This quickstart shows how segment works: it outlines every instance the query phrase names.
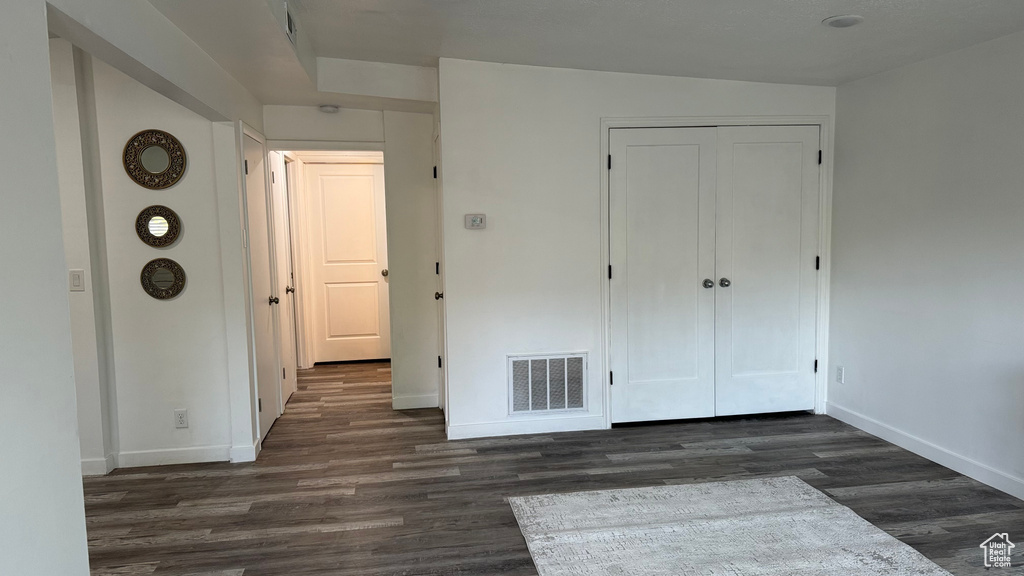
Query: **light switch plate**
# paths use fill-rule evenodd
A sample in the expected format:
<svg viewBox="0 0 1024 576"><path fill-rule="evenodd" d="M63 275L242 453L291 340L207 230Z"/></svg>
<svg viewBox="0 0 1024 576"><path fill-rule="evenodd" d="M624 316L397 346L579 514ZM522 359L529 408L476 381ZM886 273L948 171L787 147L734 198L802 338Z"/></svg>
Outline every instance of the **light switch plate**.
<svg viewBox="0 0 1024 576"><path fill-rule="evenodd" d="M73 292L85 292L85 272L81 269L71 269L69 272L69 290Z"/></svg>
<svg viewBox="0 0 1024 576"><path fill-rule="evenodd" d="M465 214L465 229L486 229L486 214Z"/></svg>

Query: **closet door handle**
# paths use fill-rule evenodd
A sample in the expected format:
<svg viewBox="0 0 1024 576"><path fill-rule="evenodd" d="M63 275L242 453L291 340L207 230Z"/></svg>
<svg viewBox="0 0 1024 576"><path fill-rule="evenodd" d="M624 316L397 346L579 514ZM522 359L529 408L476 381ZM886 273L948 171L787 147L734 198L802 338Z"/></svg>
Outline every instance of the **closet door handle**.
<svg viewBox="0 0 1024 576"><path fill-rule="evenodd" d="M712 289L714 286L714 281L710 279L705 279L702 284L705 289Z"/></svg>
<svg viewBox="0 0 1024 576"><path fill-rule="evenodd" d="M435 300L439 300L443 298L444 297L443 293L439 292L435 292Z"/></svg>
<svg viewBox="0 0 1024 576"><path fill-rule="evenodd" d="M270 297L269 297L268 301L270 305L279 304L279 298L272 296Z"/></svg>
<svg viewBox="0 0 1024 576"><path fill-rule="evenodd" d="M721 278L719 284L722 288L726 288L730 286L731 285L731 281L727 278Z"/></svg>

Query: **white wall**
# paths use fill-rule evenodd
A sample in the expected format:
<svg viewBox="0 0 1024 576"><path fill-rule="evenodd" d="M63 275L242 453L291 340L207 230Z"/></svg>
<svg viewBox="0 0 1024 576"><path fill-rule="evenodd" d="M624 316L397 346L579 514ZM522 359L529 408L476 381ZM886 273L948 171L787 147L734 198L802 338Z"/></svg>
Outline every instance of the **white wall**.
<svg viewBox="0 0 1024 576"><path fill-rule="evenodd" d="M601 262L601 145L600 122L603 117L789 116L833 115L835 89L557 69L440 59L442 158L444 182L444 237L448 348L449 438L604 427L602 283L607 281ZM508 417L506 354L568 352L589 351L589 412L581 417ZM486 212L489 226L484 232L463 229L463 214Z"/></svg>
<svg viewBox="0 0 1024 576"><path fill-rule="evenodd" d="M1024 146L1020 143L1024 129L1024 33L1017 34L841 86L838 90L834 189L830 377L834 381L836 365L845 366L846 384L830 384L828 413L1011 493L1024 498L1024 252L1024 193Z"/></svg>
<svg viewBox="0 0 1024 576"><path fill-rule="evenodd" d="M50 29L58 35L171 99L201 115L215 121L232 121L241 119L258 129L262 127L262 104L184 33L173 24L149 2L125 2L117 0L93 0L86 2L79 0L31 0L39 9L48 11Z"/></svg>
<svg viewBox="0 0 1024 576"><path fill-rule="evenodd" d="M0 218L0 288L6 303L0 307L0 389L3 396L4 417L0 421L0 460L4 469L0 475L0 574L85 576L89 575L80 462L66 275L61 234L61 213L52 112L46 21L43 4L33 2L5 3L4 17L0 19L0 126L0 170L4 175L0 196L3 201Z"/></svg>
<svg viewBox="0 0 1024 576"><path fill-rule="evenodd" d="M85 172L83 164L82 133L79 121L78 95L73 48L68 41L59 39L50 39L51 74L59 183L61 196L62 225L65 257L68 268L85 270L84 291L70 292L71 330L74 357L82 469L84 475L105 474L114 468L114 456L111 448L104 358L105 350L97 329L95 290L93 280L95 268L91 251Z"/></svg>
<svg viewBox="0 0 1024 576"><path fill-rule="evenodd" d="M220 244L218 186L223 186L216 176L213 123L169 100L100 61L92 61L108 267L119 446L119 467L228 459L231 442L229 395L228 346ZM189 159L186 174L174 187L160 191L147 190L133 182L124 171L121 155L126 141L136 133L149 127L168 131L180 140ZM174 245L157 250L139 241L134 228L136 216L143 208L155 204L167 205L182 219L182 233ZM154 300L140 288L139 271L150 259L168 257L182 265L188 278L183 294L169 301ZM189 429L175 429L172 410L181 408L189 410Z"/></svg>
<svg viewBox="0 0 1024 576"><path fill-rule="evenodd" d="M388 228L389 282L391 307L393 404L396 409L438 407L439 374L437 369L438 341L437 302L432 297L438 286L433 264L437 261L435 186L433 175L433 149L434 115L421 113L343 109L334 114L321 113L316 107L294 106L266 106L263 113L267 139L279 150L384 150L385 182Z"/></svg>

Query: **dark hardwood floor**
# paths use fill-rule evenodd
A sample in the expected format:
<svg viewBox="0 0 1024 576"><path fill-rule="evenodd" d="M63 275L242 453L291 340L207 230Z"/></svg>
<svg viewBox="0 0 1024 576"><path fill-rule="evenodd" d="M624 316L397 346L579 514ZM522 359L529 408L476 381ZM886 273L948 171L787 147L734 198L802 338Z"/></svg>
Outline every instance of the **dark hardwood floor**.
<svg viewBox="0 0 1024 576"><path fill-rule="evenodd" d="M390 370L387 364L357 364L320 367L300 374L299 389L268 436L257 462L243 465L213 464L118 470L107 476L84 479L93 575L131 574L228 576L482 574L534 575L534 568L506 496L790 475L798 476L956 574L1020 574L1024 569L1024 549L1019 544L1012 569L983 569L980 543L998 530L1024 541L1024 501L1018 500L830 418L805 415L636 426L599 431L446 442L439 409L393 412L390 407Z"/></svg>

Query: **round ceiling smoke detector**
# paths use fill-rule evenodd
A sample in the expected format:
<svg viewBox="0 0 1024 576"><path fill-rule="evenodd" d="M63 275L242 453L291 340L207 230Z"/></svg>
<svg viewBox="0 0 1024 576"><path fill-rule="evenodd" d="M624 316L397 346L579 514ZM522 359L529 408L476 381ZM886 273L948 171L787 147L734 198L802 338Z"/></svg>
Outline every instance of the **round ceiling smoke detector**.
<svg viewBox="0 0 1024 576"><path fill-rule="evenodd" d="M325 104L319 106L319 111L326 113L336 113L339 111L339 107L336 105Z"/></svg>
<svg viewBox="0 0 1024 576"><path fill-rule="evenodd" d="M825 19L821 22L829 27L838 28L848 28L859 24L863 22L864 18L858 15L837 15Z"/></svg>

